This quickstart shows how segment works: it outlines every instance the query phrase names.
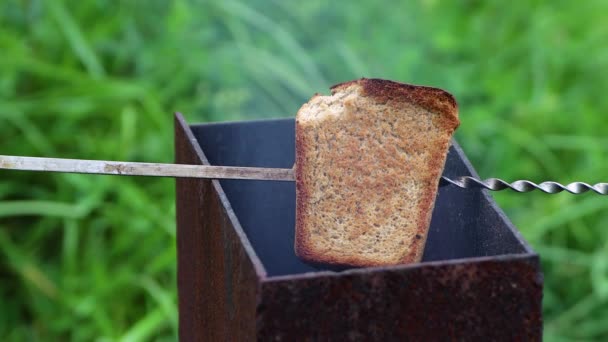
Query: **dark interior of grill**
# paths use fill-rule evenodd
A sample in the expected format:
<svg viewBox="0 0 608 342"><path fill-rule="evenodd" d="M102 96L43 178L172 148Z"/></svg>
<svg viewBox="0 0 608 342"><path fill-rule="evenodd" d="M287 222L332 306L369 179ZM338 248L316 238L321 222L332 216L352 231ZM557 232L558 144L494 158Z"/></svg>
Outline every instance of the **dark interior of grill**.
<svg viewBox="0 0 608 342"><path fill-rule="evenodd" d="M506 219L478 189L461 189L454 186L440 187L433 215L423 261L435 261L507 254L526 253L526 248L511 229ZM241 225L256 253L261 260L269 276L288 275L321 270L299 261L294 252L295 198L295 183L289 182L222 180L221 185ZM232 123L217 123L191 126L193 132L210 164L217 165L291 168L294 163L294 119L280 119ZM471 175L455 147L451 147L443 175L450 177Z"/></svg>

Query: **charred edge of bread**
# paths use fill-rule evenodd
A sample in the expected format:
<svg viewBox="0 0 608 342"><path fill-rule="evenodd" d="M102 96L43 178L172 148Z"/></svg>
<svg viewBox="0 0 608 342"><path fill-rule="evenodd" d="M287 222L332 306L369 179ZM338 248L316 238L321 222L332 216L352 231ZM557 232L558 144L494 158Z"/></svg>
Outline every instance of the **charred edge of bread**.
<svg viewBox="0 0 608 342"><path fill-rule="evenodd" d="M415 245L410 249L410 253L404 256L401 262L406 263L420 262L423 256L433 211L435 203L435 199L438 191L439 181L445 165L445 162L451 139L447 139L445 146L437 146L430 158L431 162L429 169L433 170L433 174L427 176L433 180L433 191L425 192L421 200L420 205L417 226ZM453 131L448 134L453 134Z"/></svg>
<svg viewBox="0 0 608 342"><path fill-rule="evenodd" d="M460 123L458 116L458 106L455 99L450 93L438 88L401 83L387 80L362 78L357 80L336 84L330 88L332 95L341 90L356 85L361 87L361 95L373 97L380 103L397 102L407 102L440 114L442 118L441 123L446 130L446 134L451 136ZM306 165L303 161L307 151L310 147L305 134L301 133L302 128L298 124L296 115L295 135L296 139L296 160L294 166L296 177L296 189L297 195L295 254L304 261L315 266L330 265L336 269L355 267L363 267L386 266L385 262L375 262L355 256L351 256L347 258L342 257L338 260L329 256L319 256L311 249L311 245L304 233L307 211L306 205L308 201L309 191L302 182L302 176L305 172ZM437 190L425 193L420 203L416 235L415 241L410 245L409 252L399 261L404 264L420 261L423 254L435 201ZM446 144L435 149L431 159L433 164L428 169L435 171L427 177L434 181L434 188L437 189L451 139L446 139ZM311 99L321 94L315 94Z"/></svg>
<svg viewBox="0 0 608 342"><path fill-rule="evenodd" d="M460 122L458 118L458 106L454 97L449 93L442 89L425 86L415 85L380 79L373 79L362 78L360 79L337 84L330 87L332 95L344 88L345 89L353 85L358 85L362 87L363 95L375 97L380 104L392 101L399 102L408 102L419 106L433 112L440 113L446 117L445 123L447 128L454 130L459 126Z"/></svg>
<svg viewBox="0 0 608 342"><path fill-rule="evenodd" d="M296 120L295 135L296 140L295 143L298 148L296 148L296 152L294 168L296 183L296 208L295 251L296 255L305 261L315 262L314 253L307 248L309 243L304 232L304 223L306 219L307 210L306 206L309 197L308 190L302 182L304 170L306 163L303 162L305 154L309 147L304 135L300 133L301 129ZM318 95L317 93L313 97Z"/></svg>

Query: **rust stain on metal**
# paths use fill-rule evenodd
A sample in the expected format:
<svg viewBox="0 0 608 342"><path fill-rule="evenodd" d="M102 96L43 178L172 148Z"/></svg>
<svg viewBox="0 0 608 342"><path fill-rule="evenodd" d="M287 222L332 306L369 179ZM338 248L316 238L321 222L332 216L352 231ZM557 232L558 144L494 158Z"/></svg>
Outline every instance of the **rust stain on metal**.
<svg viewBox="0 0 608 342"><path fill-rule="evenodd" d="M3 161L5 160L1 161L0 162L0 168L5 169L12 169L16 166L14 164L8 161Z"/></svg>
<svg viewBox="0 0 608 342"><path fill-rule="evenodd" d="M118 164L106 163L104 167L104 172L111 173L119 174L119 175L123 174L125 168L124 165Z"/></svg>
<svg viewBox="0 0 608 342"><path fill-rule="evenodd" d="M300 337L325 340L366 340L373 341L406 340L513 340L540 341L542 334L541 302L542 298L542 281L538 277L538 262L532 257L524 260L504 261L468 262L461 265L438 265L413 268L376 270L352 274L277 281L264 283L262 293L263 303L258 308L258 327L257 336L258 340L290 340Z"/></svg>
<svg viewBox="0 0 608 342"><path fill-rule="evenodd" d="M255 339L256 316L256 307L259 297L259 279L252 263L247 255L222 202L213 181L208 179L192 179L185 178L176 180L177 195L176 197L177 225L178 273L179 338L184 341L249 341ZM189 136L190 129L178 114L175 121L175 156L177 164L204 164Z"/></svg>

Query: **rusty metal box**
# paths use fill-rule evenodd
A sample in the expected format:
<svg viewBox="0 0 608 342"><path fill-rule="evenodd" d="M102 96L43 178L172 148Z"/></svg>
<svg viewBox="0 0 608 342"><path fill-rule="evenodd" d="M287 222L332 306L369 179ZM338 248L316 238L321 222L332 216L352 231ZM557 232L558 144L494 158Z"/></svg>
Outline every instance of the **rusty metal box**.
<svg viewBox="0 0 608 342"><path fill-rule="evenodd" d="M543 284L538 257L485 191L445 186L439 190L422 264L353 269L339 272L317 269L299 261L294 253L295 187L293 183L257 181L182 179L177 181L179 333L181 340L216 341L281 340L286 341L363 340L540 340L542 336L541 302ZM176 163L231 165L290 168L294 162L294 120L288 119L190 125L177 113L175 129ZM444 176L477 175L455 142L448 155Z"/></svg>

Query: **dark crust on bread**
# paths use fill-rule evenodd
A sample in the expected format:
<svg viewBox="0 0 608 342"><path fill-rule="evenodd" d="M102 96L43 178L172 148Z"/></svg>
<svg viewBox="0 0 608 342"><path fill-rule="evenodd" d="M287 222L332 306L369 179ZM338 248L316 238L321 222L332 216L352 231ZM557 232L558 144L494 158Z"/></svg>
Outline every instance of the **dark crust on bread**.
<svg viewBox="0 0 608 342"><path fill-rule="evenodd" d="M430 159L431 161L429 167L430 170L435 170L434 174L427 176L435 181L434 188L436 192L426 192L420 203L416 237L421 237L413 241L417 245L412 247L409 254L405 255L401 263L409 263L421 261L424 251L432 214L434 208L437 191L439 184L439 180L444 168L447 157L447 153L442 153L442 151L447 151L449 148L449 141L447 145L441 148L438 147L432 155Z"/></svg>
<svg viewBox="0 0 608 342"><path fill-rule="evenodd" d="M440 115L439 125L444 127L446 134L451 135L459 125L457 104L452 95L440 89L406 84L380 79L363 79L342 83L331 87L332 94L343 89L353 86L359 86L361 95L375 98L379 103L396 102L392 105L398 106L398 102L404 102L413 104ZM321 255L315 252L306 234L307 210L309 191L302 180L307 171L305 162L305 157L311 147L304 131L306 128L300 126L296 115L296 159L295 168L297 196L295 252L303 261L316 264L330 264L336 267L366 267L387 265L383 261L375 262L357 255L345 256L336 259L329 255ZM399 263L421 262L437 190L425 192L419 203L415 237L408 249L408 253L402 256ZM447 151L451 140L446 138L445 145L433 147L426 177L433 182L432 186L437 189L440 176L444 167Z"/></svg>
<svg viewBox="0 0 608 342"><path fill-rule="evenodd" d="M455 130L460 124L458 117L458 106L456 100L450 93L438 88L408 84L388 80L371 78L373 79L362 78L360 79L337 84L331 87L332 94L343 88L347 88L355 84L360 85L363 89L363 95L375 97L379 102L402 101L414 104L422 107L430 111L443 114L446 118L445 122L448 128Z"/></svg>
<svg viewBox="0 0 608 342"><path fill-rule="evenodd" d="M306 220L306 205L308 196L308 190L302 183L303 174L305 165L304 157L308 148L308 142L304 139L305 135L301 133L301 128L296 119L295 135L296 151L296 159L294 167L296 183L296 207L295 252L297 256L306 261L314 261L314 257L313 252L306 248L309 244L304 233L305 229L304 224ZM318 95L317 93L313 97Z"/></svg>

